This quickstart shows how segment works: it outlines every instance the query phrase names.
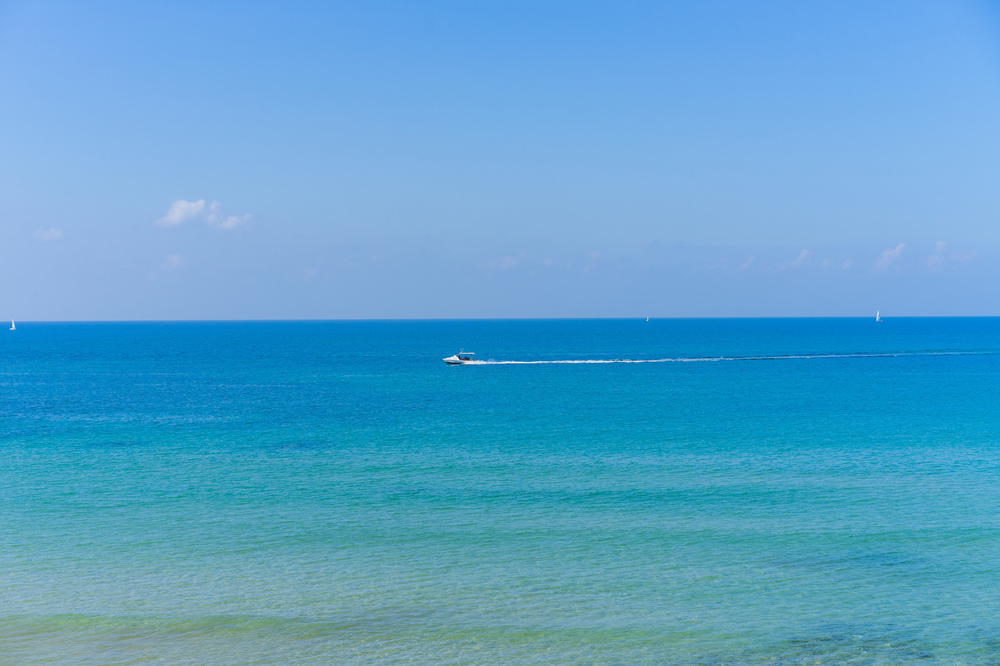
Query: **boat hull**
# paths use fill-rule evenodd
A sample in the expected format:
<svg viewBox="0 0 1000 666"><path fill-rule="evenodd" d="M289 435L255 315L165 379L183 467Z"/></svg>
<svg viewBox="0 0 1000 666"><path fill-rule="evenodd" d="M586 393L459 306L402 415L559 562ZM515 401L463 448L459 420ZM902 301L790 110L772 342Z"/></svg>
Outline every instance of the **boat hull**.
<svg viewBox="0 0 1000 666"><path fill-rule="evenodd" d="M479 362L471 358L463 358L456 354L442 359L446 364L451 365L460 365L473 364Z"/></svg>

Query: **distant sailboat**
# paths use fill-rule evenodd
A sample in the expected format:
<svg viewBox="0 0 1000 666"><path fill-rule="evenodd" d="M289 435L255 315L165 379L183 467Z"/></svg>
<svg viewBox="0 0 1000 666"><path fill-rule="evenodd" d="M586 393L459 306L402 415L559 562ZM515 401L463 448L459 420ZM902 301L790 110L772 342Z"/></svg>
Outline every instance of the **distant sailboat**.
<svg viewBox="0 0 1000 666"><path fill-rule="evenodd" d="M877 323L881 323L882 320L880 315L880 311L877 310L876 313L875 318L875 322Z"/></svg>
<svg viewBox="0 0 1000 666"><path fill-rule="evenodd" d="M16 326L14 320L11 320L10 328L9 329L10 331L14 331L16 330Z"/></svg>
<svg viewBox="0 0 1000 666"><path fill-rule="evenodd" d="M646 322L648 323L650 320L649 316L646 316L645 321Z"/></svg>

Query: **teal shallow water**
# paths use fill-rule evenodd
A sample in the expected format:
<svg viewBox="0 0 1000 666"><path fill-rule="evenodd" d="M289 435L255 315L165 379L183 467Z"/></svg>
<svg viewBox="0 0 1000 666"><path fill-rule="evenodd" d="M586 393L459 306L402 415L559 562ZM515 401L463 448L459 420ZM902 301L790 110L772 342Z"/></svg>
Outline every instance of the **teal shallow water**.
<svg viewBox="0 0 1000 666"><path fill-rule="evenodd" d="M104 324L27 324L0 339L0 570L0 663L513 663L991 663L1000 660L1000 415L1000 319L898 319L877 326L865 320L758 320ZM649 364L572 364L445 367L439 359L463 346L499 360L561 360L877 354L907 355Z"/></svg>

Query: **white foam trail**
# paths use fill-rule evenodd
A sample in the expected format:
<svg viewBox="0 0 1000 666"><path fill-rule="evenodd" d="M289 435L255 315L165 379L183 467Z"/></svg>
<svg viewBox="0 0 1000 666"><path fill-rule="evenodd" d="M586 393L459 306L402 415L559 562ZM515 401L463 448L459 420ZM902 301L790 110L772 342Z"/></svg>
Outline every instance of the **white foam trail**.
<svg viewBox="0 0 1000 666"><path fill-rule="evenodd" d="M696 362L752 361L802 360L825 359L880 358L888 358L922 356L955 356L994 355L998 353L993 351L926 351L922 352L841 353L821 354L735 356L700 357L676 357L649 359L592 359L570 360L536 360L530 361L508 360L479 360L467 362L462 365L527 365L550 364L616 364L639 363L673 363Z"/></svg>

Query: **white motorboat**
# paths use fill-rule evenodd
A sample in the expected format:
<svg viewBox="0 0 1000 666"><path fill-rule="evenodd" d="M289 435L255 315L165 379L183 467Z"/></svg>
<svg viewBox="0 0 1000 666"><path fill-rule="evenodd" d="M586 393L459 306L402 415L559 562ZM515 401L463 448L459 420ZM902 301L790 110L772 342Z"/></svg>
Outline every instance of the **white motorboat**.
<svg viewBox="0 0 1000 666"><path fill-rule="evenodd" d="M458 365L475 363L479 362L474 359L475 354L471 352L464 352L464 351L442 359L446 364L453 365Z"/></svg>

